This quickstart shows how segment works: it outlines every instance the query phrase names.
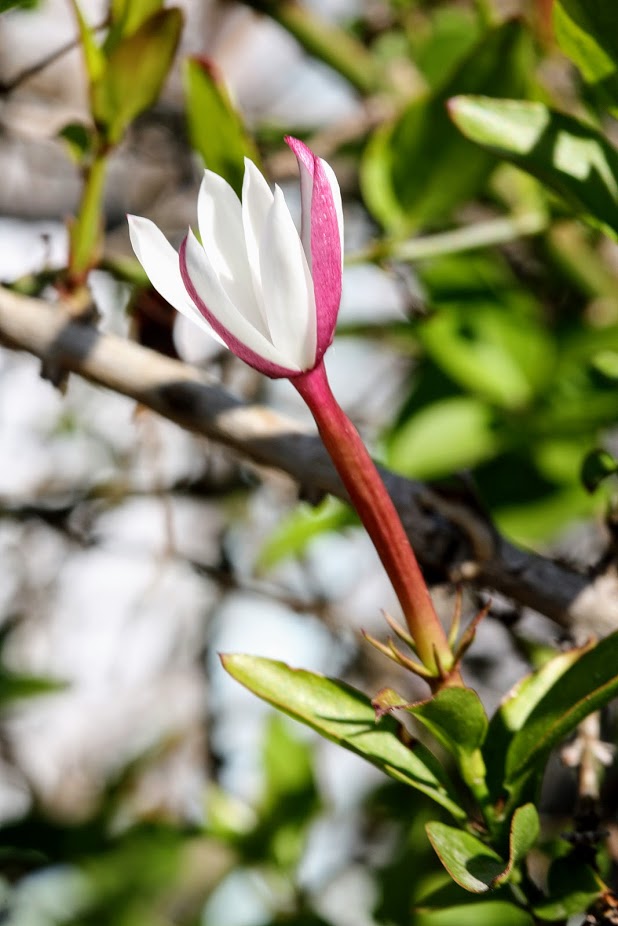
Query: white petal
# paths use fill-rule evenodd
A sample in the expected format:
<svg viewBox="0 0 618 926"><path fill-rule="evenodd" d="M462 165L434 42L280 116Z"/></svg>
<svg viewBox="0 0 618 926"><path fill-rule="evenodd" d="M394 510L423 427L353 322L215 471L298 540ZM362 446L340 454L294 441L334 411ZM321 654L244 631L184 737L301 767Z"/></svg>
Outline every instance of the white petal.
<svg viewBox="0 0 618 926"><path fill-rule="evenodd" d="M273 204L268 215L260 247L261 273L271 339L275 346L302 369L306 370L314 366L316 349L316 313L313 283L302 244L280 188L276 187Z"/></svg>
<svg viewBox="0 0 618 926"><path fill-rule="evenodd" d="M191 231L189 231L186 249L186 258L187 270L195 288L205 305L222 327L236 339L264 359L284 368L295 370L300 369L293 358L288 358L281 352L259 331L245 318L230 299L221 284L217 274L202 246Z"/></svg>
<svg viewBox="0 0 618 926"><path fill-rule="evenodd" d="M324 170L325 175L330 185L337 217L340 239L342 266L343 264L344 242L344 226L342 200L340 188L335 174L331 166L325 160L320 158L320 162Z"/></svg>
<svg viewBox="0 0 618 926"><path fill-rule="evenodd" d="M186 290L180 273L178 255L161 231L151 220L138 216L128 215L129 232L132 246L136 255L154 288L175 308L189 318L222 344L220 339L194 304Z"/></svg>
<svg viewBox="0 0 618 926"><path fill-rule="evenodd" d="M313 176L308 169L299 158L298 160L300 184L301 206L301 229L300 236L309 268L311 269L312 265L311 238L311 212L313 181Z"/></svg>
<svg viewBox="0 0 618 926"><path fill-rule="evenodd" d="M261 311L257 302L247 256L240 201L228 183L212 171L205 171L198 198L198 221L203 248L208 255L209 261L228 297L251 324L266 335L267 331Z"/></svg>
<svg viewBox="0 0 618 926"><path fill-rule="evenodd" d="M245 157L245 170L242 195L242 217L248 261L252 277L255 296L262 312L265 324L267 325L267 313L263 298L259 256L259 244L261 240L268 213L273 201L273 194L267 182L253 162Z"/></svg>

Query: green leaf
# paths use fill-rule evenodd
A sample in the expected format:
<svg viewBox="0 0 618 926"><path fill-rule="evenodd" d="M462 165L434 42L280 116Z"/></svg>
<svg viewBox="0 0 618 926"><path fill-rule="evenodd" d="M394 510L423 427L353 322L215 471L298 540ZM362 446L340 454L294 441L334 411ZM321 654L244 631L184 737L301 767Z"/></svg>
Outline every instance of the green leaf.
<svg viewBox="0 0 618 926"><path fill-rule="evenodd" d="M404 234L424 226L446 219L457 205L467 200L484 186L494 161L481 151L472 149L454 130L449 121L445 103L455 93L492 93L511 97L524 91L526 35L520 24L509 22L484 36L447 81L433 95L412 102L394 123L379 128L370 141L361 164L361 186L364 198L373 215L391 232Z"/></svg>
<svg viewBox="0 0 618 926"><path fill-rule="evenodd" d="M429 699L413 704L397 703L391 699L390 708L399 707L404 708L429 730L443 746L459 757L469 757L479 749L484 741L488 726L487 716L478 695L473 690L464 688L445 688Z"/></svg>
<svg viewBox="0 0 618 926"><path fill-rule="evenodd" d="M81 164L93 151L95 142L95 136L92 128L81 123L76 122L67 124L59 131L58 135L65 143L72 158L77 164Z"/></svg>
<svg viewBox="0 0 618 926"><path fill-rule="evenodd" d="M453 6L444 6L426 10L427 24L425 29L410 30L409 40L412 45L414 63L432 88L443 86L450 78L453 71L470 53L481 38L480 22L471 9Z"/></svg>
<svg viewBox="0 0 618 926"><path fill-rule="evenodd" d="M506 863L496 852L474 835L439 822L430 822L426 827L429 838L442 863L455 882L465 889L474 893L481 893L498 888L507 881L537 840L540 830L538 815L535 807L530 803L516 809L511 822L509 845L509 858Z"/></svg>
<svg viewBox="0 0 618 926"><path fill-rule="evenodd" d="M393 697L396 693L387 689L389 704L389 709L400 707L405 709L424 725L443 746L454 755L463 778L475 794L486 794L485 777L485 768L480 751L488 726L487 716L478 695L472 689L458 688L446 688L427 700L415 704L397 703ZM384 700L385 691L379 695Z"/></svg>
<svg viewBox="0 0 618 926"><path fill-rule="evenodd" d="M263 749L263 765L265 776L264 792L258 808L259 825L244 843L245 850L252 850L256 859L261 861L267 851L279 867L292 868L298 863L305 846L307 829L319 808L319 800L313 773L311 746L291 732L289 722L280 715L273 715L267 726Z"/></svg>
<svg viewBox="0 0 618 926"><path fill-rule="evenodd" d="M428 352L453 380L466 389L507 409L523 408L547 381L553 366L553 346L552 341L527 306L521 303L517 305L513 293L508 293L505 305L495 299L485 302L480 296L473 303L461 302L440 306L433 316L419 326L419 335Z"/></svg>
<svg viewBox="0 0 618 926"><path fill-rule="evenodd" d="M107 142L113 145L119 142L129 124L141 113L157 100L174 58L181 32L183 19L180 9L173 8L160 11L143 23L136 32L120 41L107 60L104 75L93 85L93 115L98 124L103 128Z"/></svg>
<svg viewBox="0 0 618 926"><path fill-rule="evenodd" d="M608 452L600 448L595 448L586 455L582 463L581 470L581 480L588 492L593 493L604 480L610 476L615 475L618 471L618 461Z"/></svg>
<svg viewBox="0 0 618 926"><path fill-rule="evenodd" d="M590 127L568 116L552 111L541 103L512 100L497 100L486 97L458 96L450 101L449 110L456 125L465 136L485 149L503 157L539 179L564 200L580 216L613 236L618 236L618 152L604 137Z"/></svg>
<svg viewBox="0 0 618 926"><path fill-rule="evenodd" d="M426 827L427 833L433 847L445 868L456 883L468 891L475 893L482 893L491 889L496 881L504 872L505 862L496 852L472 834L433 820Z"/></svg>
<svg viewBox="0 0 618 926"><path fill-rule="evenodd" d="M511 903L503 901L485 901L472 903L452 905L445 909L415 912L413 922L414 926L499 926L533 926L533 919L527 912Z"/></svg>
<svg viewBox="0 0 618 926"><path fill-rule="evenodd" d="M587 865L583 864L581 860L570 856L553 860L548 873L548 900L534 907L535 916L542 920L554 922L566 919L575 914L584 912L602 893L598 875Z"/></svg>
<svg viewBox="0 0 618 926"><path fill-rule="evenodd" d="M599 372L603 376L614 384L618 378L618 353L613 349L602 349L591 358L591 363L595 371Z"/></svg>
<svg viewBox="0 0 618 926"><path fill-rule="evenodd" d="M539 669L520 680L506 696L490 721L483 748L483 754L487 769L487 779L496 797L503 793L505 766L507 753L515 735L524 725L530 715L547 694L590 647L591 643L579 648L573 648L550 659Z"/></svg>
<svg viewBox="0 0 618 926"><path fill-rule="evenodd" d="M0 705L4 706L9 703L21 699L57 693L66 690L67 686L65 682L47 678L16 673L10 671L0 665Z"/></svg>
<svg viewBox="0 0 618 926"><path fill-rule="evenodd" d="M105 55L109 56L123 37L131 35L149 18L160 10L163 5L163 0L111 0L111 25L104 44Z"/></svg>
<svg viewBox="0 0 618 926"><path fill-rule="evenodd" d="M77 20L80 42L84 56L88 77L91 88L91 93L95 85L102 77L104 73L106 65L104 53L97 43L95 31L90 28L83 15L77 0L70 0Z"/></svg>
<svg viewBox="0 0 618 926"><path fill-rule="evenodd" d="M277 527L266 540L259 553L257 564L258 569L267 570L287 558L300 555L312 539L327 532L337 530L345 526L357 523L357 518L349 506L340 500L328 495L319 505L313 506L303 503L298 506L279 523Z"/></svg>
<svg viewBox="0 0 618 926"><path fill-rule="evenodd" d="M420 409L399 428L391 440L388 456L389 465L398 471L419 479L438 478L448 475L459 469L469 468L493 456L500 446L500 439L495 429L492 409L482 401L472 396L453 396L432 403Z"/></svg>
<svg viewBox="0 0 618 926"><path fill-rule="evenodd" d="M541 770L552 748L572 732L584 717L609 703L618 693L618 630L584 652L576 662L566 670L538 702L514 736L506 754L506 787L517 787L533 773Z"/></svg>
<svg viewBox="0 0 618 926"><path fill-rule="evenodd" d="M458 804L456 792L446 773L434 756L420 743L404 745L405 731L392 717L386 717L377 725L370 698L339 681L306 671L293 669L281 662L254 656L228 654L220 657L225 669L237 680L267 702L314 729L322 735L366 759L392 777L421 791L445 808L457 819L465 819L465 812Z"/></svg>
<svg viewBox="0 0 618 926"><path fill-rule="evenodd" d="M12 9L17 8L24 10L27 9L31 9L37 6L39 0L0 0L0 14L4 13Z"/></svg>
<svg viewBox="0 0 618 926"><path fill-rule="evenodd" d="M584 78L588 83L598 86L616 114L618 110L618 10L615 3L607 0L555 0L553 8L553 16L556 39L562 49L580 69Z"/></svg>
<svg viewBox="0 0 618 926"><path fill-rule="evenodd" d="M191 145L201 156L205 166L226 179L240 196L244 173L244 158L248 157L259 165L259 156L253 140L247 131L238 110L234 107L222 78L213 62L203 58L189 58L185 64L184 77L188 128Z"/></svg>
<svg viewBox="0 0 618 926"><path fill-rule="evenodd" d="M267 726L263 749L263 763L265 775L265 793L263 800L268 806L275 806L285 795L294 794L307 790L314 789L311 749L309 743L291 732L289 721L274 713Z"/></svg>
<svg viewBox="0 0 618 926"><path fill-rule="evenodd" d="M537 811L533 803L528 803L516 809L512 819L509 838L509 858L508 863L502 874L496 878L494 885L498 886L506 882L515 868L522 862L539 837L540 831L540 824Z"/></svg>

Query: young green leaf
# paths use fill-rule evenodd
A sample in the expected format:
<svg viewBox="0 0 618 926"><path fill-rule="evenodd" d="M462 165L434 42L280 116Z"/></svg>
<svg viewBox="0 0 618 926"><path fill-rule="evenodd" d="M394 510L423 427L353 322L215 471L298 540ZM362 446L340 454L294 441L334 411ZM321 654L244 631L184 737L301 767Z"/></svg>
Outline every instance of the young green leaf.
<svg viewBox="0 0 618 926"><path fill-rule="evenodd" d="M77 20L79 36L91 90L94 86L103 76L105 69L105 57L103 52L96 40L95 32L88 24L82 13L77 0L70 0Z"/></svg>
<svg viewBox="0 0 618 926"><path fill-rule="evenodd" d="M446 688L427 700L411 704L404 701L392 689L384 689L377 698L381 713L401 708L413 715L449 751L454 755L463 779L477 796L486 795L485 768L480 749L488 728L487 716L478 696L472 689L458 688Z"/></svg>
<svg viewBox="0 0 618 926"><path fill-rule="evenodd" d="M259 165L259 156L255 145L229 95L221 76L212 62L203 58L189 58L185 64L184 78L189 136L192 146L201 156L205 167L224 177L237 192L241 194L244 172L244 158L248 157Z"/></svg>
<svg viewBox="0 0 618 926"><path fill-rule="evenodd" d="M412 704L390 702L390 707L403 707L430 731L442 745L457 756L469 756L478 750L484 741L488 726L487 716L478 695L473 690L464 688L445 688L429 699Z"/></svg>
<svg viewBox="0 0 618 926"><path fill-rule="evenodd" d="M564 200L580 216L609 234L618 237L618 152L606 139L592 128L571 117L550 110L542 103L473 96L457 96L448 103L451 117L463 135L483 148L505 158L539 179Z"/></svg>
<svg viewBox="0 0 618 926"><path fill-rule="evenodd" d="M555 0L553 8L553 16L556 39L563 50L579 68L585 80L589 83L598 86L616 115L618 111L618 20L615 3L604 0Z"/></svg>
<svg viewBox="0 0 618 926"><path fill-rule="evenodd" d="M132 34L119 42L107 60L103 76L93 85L92 92L94 118L104 131L107 142L113 145L119 142L128 126L137 116L157 100L172 63L178 44L182 27L182 13L177 7L160 11L149 18Z"/></svg>
<svg viewBox="0 0 618 926"><path fill-rule="evenodd" d="M392 717L386 717L378 725L370 699L362 693L339 681L306 671L293 669L281 662L256 656L228 654L221 656L224 668L238 681L267 702L314 729L322 735L366 759L392 777L426 794L446 809L457 819L465 819L465 812L459 805L455 790L446 773L434 756L420 743L405 745L405 731Z"/></svg>
<svg viewBox="0 0 618 926"><path fill-rule="evenodd" d="M110 55L122 37L128 36L135 32L146 20L161 9L163 5L163 0L112 0L111 5L110 27L103 46L106 56Z"/></svg>

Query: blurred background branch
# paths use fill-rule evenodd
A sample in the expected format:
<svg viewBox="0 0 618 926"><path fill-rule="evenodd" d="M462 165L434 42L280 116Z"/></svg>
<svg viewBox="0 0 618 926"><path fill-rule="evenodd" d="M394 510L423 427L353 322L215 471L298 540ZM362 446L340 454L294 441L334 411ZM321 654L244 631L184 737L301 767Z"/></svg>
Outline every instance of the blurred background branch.
<svg viewBox="0 0 618 926"><path fill-rule="evenodd" d="M76 323L60 307L0 289L0 341L14 349L29 351L46 363L51 359L64 369L131 398L189 430L225 444L255 463L284 470L314 499L327 492L344 499L346 494L319 439L306 433L296 422L267 408L242 402L196 369L124 339L100 333L87 325ZM443 498L436 486L429 491L423 484L383 470L385 480L421 561L434 577L447 581L469 581L475 586L508 596L522 606L533 607L578 637L612 628L618 621L618 581L612 569L600 575L585 575L550 558L519 549L500 536L463 483L455 497L451 491Z"/></svg>

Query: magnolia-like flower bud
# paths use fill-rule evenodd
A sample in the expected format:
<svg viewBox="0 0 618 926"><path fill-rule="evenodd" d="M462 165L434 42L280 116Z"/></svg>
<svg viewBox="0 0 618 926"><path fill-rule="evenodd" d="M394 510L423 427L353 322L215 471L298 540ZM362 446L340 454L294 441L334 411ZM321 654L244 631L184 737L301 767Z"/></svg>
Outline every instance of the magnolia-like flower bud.
<svg viewBox="0 0 618 926"><path fill-rule="evenodd" d="M190 229L177 254L153 221L137 216L128 216L131 244L151 283L172 306L215 336L248 364L272 378L293 377L313 369L320 362L333 337L341 296L343 237L343 220L340 190L332 168L300 141L289 137L285 140L296 156L300 170L301 230L298 234L280 188L272 191L256 166L246 158L241 202L226 180L206 169L198 197L198 223L201 243Z"/></svg>

